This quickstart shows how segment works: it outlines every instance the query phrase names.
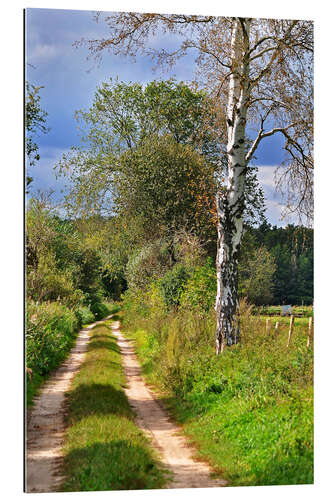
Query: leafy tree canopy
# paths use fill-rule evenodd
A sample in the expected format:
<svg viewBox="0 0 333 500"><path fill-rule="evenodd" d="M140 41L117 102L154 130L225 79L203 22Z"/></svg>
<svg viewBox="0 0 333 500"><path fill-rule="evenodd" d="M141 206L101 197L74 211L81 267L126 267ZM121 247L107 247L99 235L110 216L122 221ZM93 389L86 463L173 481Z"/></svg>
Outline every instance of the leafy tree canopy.
<svg viewBox="0 0 333 500"><path fill-rule="evenodd" d="M151 197L147 206L155 205L164 188L163 184L173 175L173 184L176 188L176 179L181 175L179 169L165 177L166 168L173 170L171 155L177 152L174 164L179 166L180 145L188 147L181 150L190 154L197 159L191 173L200 175L196 180L198 193L199 185L207 184L207 173L202 178L203 169L197 169L200 154L200 163L210 175L210 191L204 190L198 204L204 205L214 212L214 197L217 179L221 180L226 167L224 128L221 110L206 96L205 92L173 80L151 82L145 86L135 83L127 83L110 80L97 89L93 103L88 111L81 110L76 113L82 136L83 147L73 149L69 155L65 155L57 167L58 174L65 174L69 176L72 188L66 200L67 208L72 215L88 215L99 212L105 214L114 213L120 198L119 178L128 180L128 186L142 174L140 182L144 186L152 172L152 160L164 156L167 140L170 148L161 171L165 173L159 176L159 188L155 177L155 186L159 192L153 201ZM263 194L256 179L256 168L250 168L247 174L247 184L246 201L248 219L262 219L264 207ZM184 172L181 195L184 196L184 183L189 174ZM149 162L145 164L145 155L149 150ZM156 173L160 164L158 160L154 168ZM125 203L131 204L134 196ZM192 188L195 180L192 175ZM179 190L173 198L179 196ZM144 194L148 194L147 186ZM185 197L193 196L193 192ZM131 164L134 170L130 172ZM170 218L165 223L170 224Z"/></svg>
<svg viewBox="0 0 333 500"><path fill-rule="evenodd" d="M47 112L43 110L40 104L40 95L39 93L43 86L35 86L26 81L25 108L25 117L26 139L25 143L26 153L29 161L29 165L33 166L40 158L38 145L36 141L37 132L46 133L50 130L46 125ZM27 186L32 182L32 176L27 176Z"/></svg>

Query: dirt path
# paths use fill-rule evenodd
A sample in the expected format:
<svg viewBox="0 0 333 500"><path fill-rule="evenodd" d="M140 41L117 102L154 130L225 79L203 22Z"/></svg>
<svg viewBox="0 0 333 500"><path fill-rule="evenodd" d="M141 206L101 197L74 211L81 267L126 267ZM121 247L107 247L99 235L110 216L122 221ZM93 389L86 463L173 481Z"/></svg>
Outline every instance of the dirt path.
<svg viewBox="0 0 333 500"><path fill-rule="evenodd" d="M65 394L69 389L71 381L73 377L83 361L89 339L89 331L104 319L90 325L79 332L76 343L66 360L45 384L32 409L27 416L26 427L26 450L25 491L30 492L45 492L56 491L63 478L61 474L62 468L62 456L61 452L64 434Z"/></svg>
<svg viewBox="0 0 333 500"><path fill-rule="evenodd" d="M213 487L226 486L227 480L211 478L212 469L205 463L194 459L195 450L190 447L182 433L181 429L171 420L167 413L159 404L156 396L146 386L141 376L141 370L132 343L123 337L119 329L119 321L112 325L113 333L116 337L123 359L123 364L127 380L127 387L125 391L130 404L138 416L135 423L149 435L160 456L162 462L173 474L173 480L169 483L168 488L180 488Z"/></svg>
<svg viewBox="0 0 333 500"><path fill-rule="evenodd" d="M76 343L67 359L45 384L39 396L35 399L35 403L27 418L26 433L26 453L25 492L47 492L56 491L63 480L62 471L62 449L64 436L65 394L69 389L71 381L83 361L89 339L89 333L92 328L106 319L94 323L79 332ZM156 397L143 382L140 366L131 343L121 335L119 328L119 322L114 322L112 328L122 354L123 364L127 379L128 385L125 391L131 405L137 415L136 424L148 434L159 454L162 462L173 474L173 480L169 483L168 488L186 488L226 486L226 481L222 479L214 479L210 477L212 471L206 463L194 459L195 452L186 441L185 437L181 435L181 429L172 422L166 412L160 405Z"/></svg>

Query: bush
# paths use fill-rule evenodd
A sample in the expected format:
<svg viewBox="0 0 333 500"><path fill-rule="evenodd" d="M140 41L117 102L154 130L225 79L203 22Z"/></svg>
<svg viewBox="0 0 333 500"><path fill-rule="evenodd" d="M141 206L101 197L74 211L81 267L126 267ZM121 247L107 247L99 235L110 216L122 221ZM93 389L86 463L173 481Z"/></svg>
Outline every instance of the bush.
<svg viewBox="0 0 333 500"><path fill-rule="evenodd" d="M99 320L104 318L110 314L110 309L108 305L106 303L102 302L96 302L91 304L90 308L96 320Z"/></svg>
<svg viewBox="0 0 333 500"><path fill-rule="evenodd" d="M69 307L74 307L81 303L83 298L83 294L81 290L75 288L73 281L71 270L59 270L56 263L55 256L50 252L40 256L39 259L37 269L29 269L27 273L27 288L29 296L34 300L39 302L46 301L56 301L58 298Z"/></svg>
<svg viewBox="0 0 333 500"><path fill-rule="evenodd" d="M137 250L130 258L126 266L125 277L129 288L134 290L146 288L153 278L160 278L170 267L170 257L167 244L161 240L157 240L148 244Z"/></svg>
<svg viewBox="0 0 333 500"><path fill-rule="evenodd" d="M93 313L88 306L81 306L76 309L75 310L75 314L78 319L80 326L90 323L92 323L95 319L95 317Z"/></svg>
<svg viewBox="0 0 333 500"><path fill-rule="evenodd" d="M84 301L85 305L89 308L93 315L93 320L98 320L102 319L107 316L110 312L110 306L103 301L104 297L100 289L91 289L87 294L86 292Z"/></svg>
<svg viewBox="0 0 333 500"><path fill-rule="evenodd" d="M180 297L180 302L183 307L195 308L199 308L205 311L209 311L214 304L216 296L216 271L211 258L208 258L205 264L196 268L193 274L186 283Z"/></svg>
<svg viewBox="0 0 333 500"><path fill-rule="evenodd" d="M183 292L186 282L190 276L189 270L181 263L177 264L169 271L159 280L159 286L161 290L163 298L165 303L168 308L174 307L179 305L180 301L181 293Z"/></svg>
<svg viewBox="0 0 333 500"><path fill-rule="evenodd" d="M26 366L31 369L33 373L37 373L42 376L46 375L60 363L65 357L72 345L77 332L81 325L80 317L71 310L57 302L40 304L31 302L27 304L26 327Z"/></svg>

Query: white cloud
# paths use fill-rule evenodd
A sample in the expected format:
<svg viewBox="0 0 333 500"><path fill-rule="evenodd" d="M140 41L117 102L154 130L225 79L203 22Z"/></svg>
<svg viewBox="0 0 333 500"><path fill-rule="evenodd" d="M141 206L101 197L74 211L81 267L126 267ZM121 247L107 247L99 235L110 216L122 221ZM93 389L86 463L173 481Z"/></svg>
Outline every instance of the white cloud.
<svg viewBox="0 0 333 500"><path fill-rule="evenodd" d="M274 176L275 172L278 167L277 165L259 165L258 168L258 179L260 183L264 186L270 187L275 189L275 181Z"/></svg>
<svg viewBox="0 0 333 500"><path fill-rule="evenodd" d="M57 179L54 167L61 158L63 154L68 153L70 149L66 149L54 147L42 147L39 149L40 159L33 167L28 167L28 175L32 175L33 181L29 189L29 197L39 190L44 191L54 190L54 200L59 201L67 190L66 186L69 182L68 180L62 177Z"/></svg>
<svg viewBox="0 0 333 500"><path fill-rule="evenodd" d="M28 59L31 64L36 65L46 62L48 62L52 59L56 58L59 54L59 50L55 45L45 44L36 44L30 53L28 51Z"/></svg>
<svg viewBox="0 0 333 500"><path fill-rule="evenodd" d="M293 214L283 217L281 216L286 208L284 204L274 200L270 199L266 199L266 216L268 220L272 225L283 226L290 224L297 224L297 217Z"/></svg>
<svg viewBox="0 0 333 500"><path fill-rule="evenodd" d="M297 218L293 215L289 215L282 218L282 215L286 208L281 194L276 191L275 172L278 166L276 165L258 165L258 180L264 192L267 210L266 211L266 218L274 225L283 226L289 223L297 224Z"/></svg>

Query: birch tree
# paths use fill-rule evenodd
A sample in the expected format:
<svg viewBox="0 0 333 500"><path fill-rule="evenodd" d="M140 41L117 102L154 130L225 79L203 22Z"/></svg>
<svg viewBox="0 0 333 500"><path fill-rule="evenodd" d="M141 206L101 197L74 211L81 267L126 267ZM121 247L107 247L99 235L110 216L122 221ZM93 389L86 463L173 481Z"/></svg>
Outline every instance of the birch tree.
<svg viewBox="0 0 333 500"><path fill-rule="evenodd" d="M139 52L151 55L160 64L173 64L189 51L197 50L198 79L216 98L225 111L227 169L223 174L216 197L217 221L217 241L216 354L221 353L225 346L237 343L240 339L238 312L237 272L240 244L243 231L243 218L245 203L245 177L250 167L250 163L262 141L276 134L282 134L285 140L286 164L287 169L283 171L285 178L292 179L295 188L291 190L290 209L308 214L312 206L312 78L313 24L308 21L286 20L270 20L243 18L226 18L206 16L124 13L115 13L104 18L110 30L110 37L102 40L82 40L76 44L87 44L92 55L99 58L106 49L116 54L134 57ZM183 38L180 46L173 50L151 48L149 43L153 37L166 32Z"/></svg>

